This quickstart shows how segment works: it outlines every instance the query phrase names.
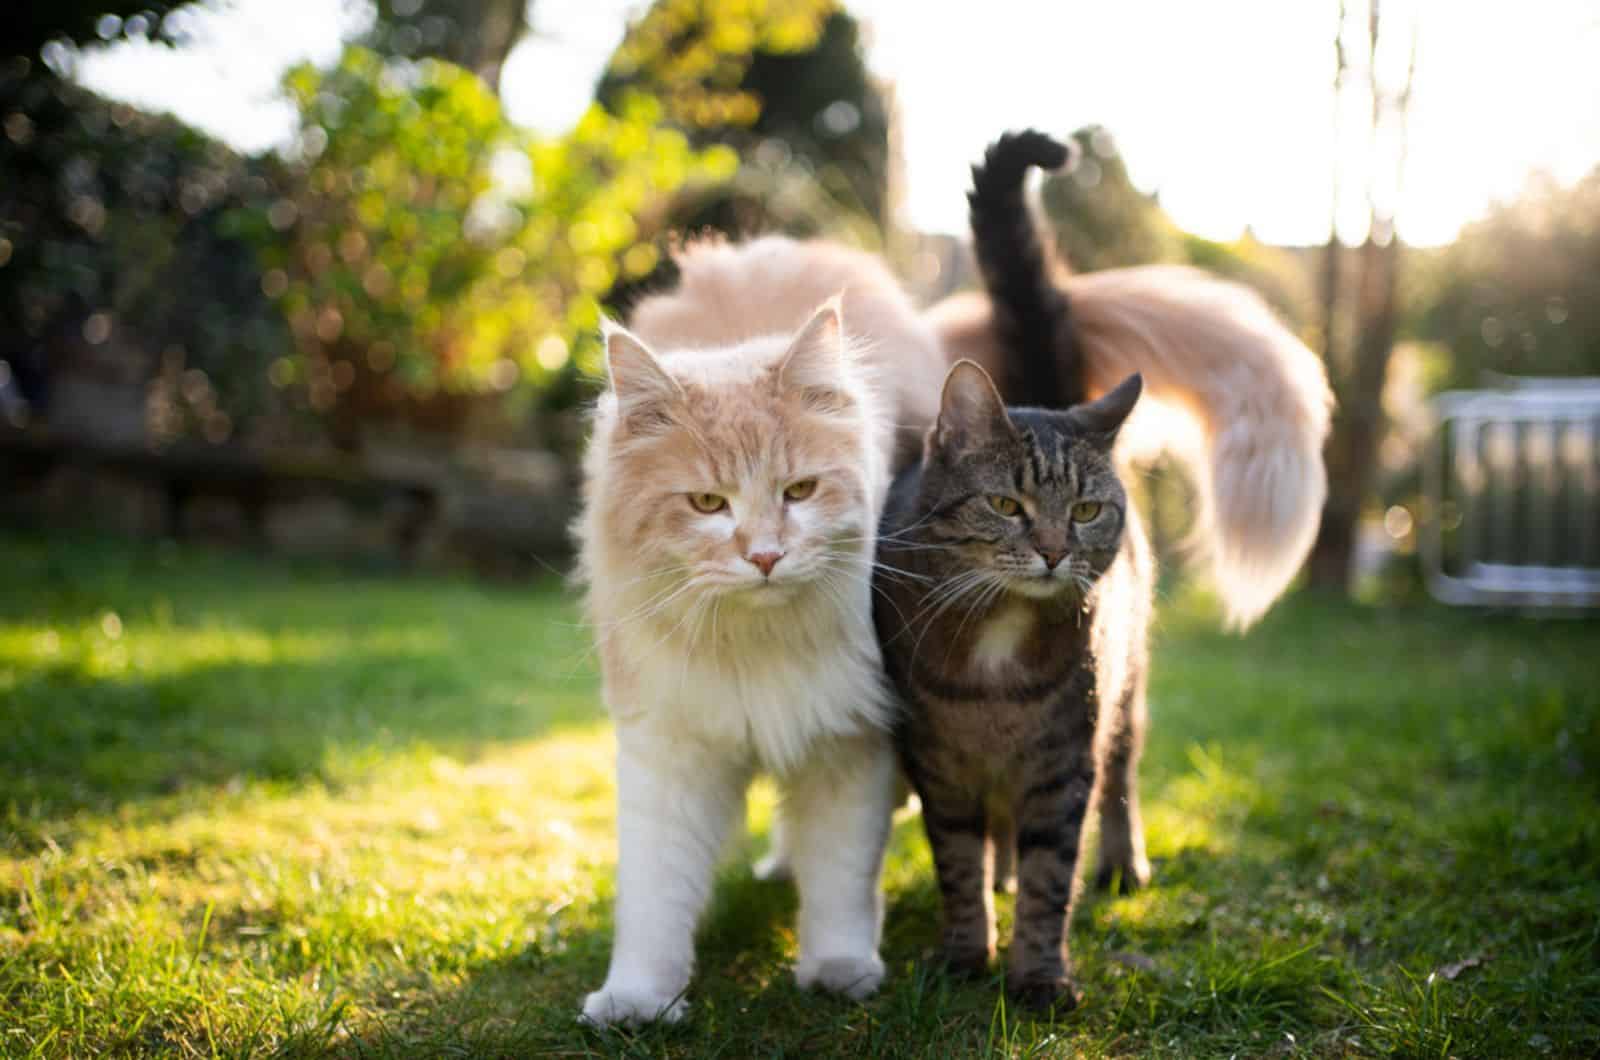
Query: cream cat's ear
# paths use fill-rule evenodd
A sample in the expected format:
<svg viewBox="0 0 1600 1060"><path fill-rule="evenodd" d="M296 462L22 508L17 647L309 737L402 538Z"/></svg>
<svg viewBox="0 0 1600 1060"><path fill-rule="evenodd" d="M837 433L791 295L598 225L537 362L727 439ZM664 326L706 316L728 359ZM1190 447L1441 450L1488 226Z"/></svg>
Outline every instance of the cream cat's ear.
<svg viewBox="0 0 1600 1060"><path fill-rule="evenodd" d="M811 390L838 390L843 381L844 348L839 294L821 305L796 335L777 368L777 380L783 388Z"/></svg>
<svg viewBox="0 0 1600 1060"><path fill-rule="evenodd" d="M1006 412L1002 398L987 372L975 362L963 359L952 366L943 385L940 412L930 440L940 448L978 446L1016 436L1015 430Z"/></svg>
<svg viewBox="0 0 1600 1060"><path fill-rule="evenodd" d="M611 389L623 404L672 400L682 396L682 387L666 371L644 343L621 325L607 318L601 318L601 330L606 346L607 375Z"/></svg>

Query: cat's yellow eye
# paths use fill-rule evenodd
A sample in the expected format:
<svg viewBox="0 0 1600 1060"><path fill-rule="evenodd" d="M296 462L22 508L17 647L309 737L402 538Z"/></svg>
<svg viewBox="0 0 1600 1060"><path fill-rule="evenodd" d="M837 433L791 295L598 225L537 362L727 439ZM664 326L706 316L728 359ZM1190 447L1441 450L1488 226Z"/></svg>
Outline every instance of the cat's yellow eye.
<svg viewBox="0 0 1600 1060"><path fill-rule="evenodd" d="M1101 512L1102 506L1101 502L1082 501L1074 504L1071 510L1071 517L1074 522L1085 523L1093 521Z"/></svg>
<svg viewBox="0 0 1600 1060"><path fill-rule="evenodd" d="M804 501L814 494L818 484L817 480L813 478L794 482L784 489L784 499L791 501Z"/></svg>
<svg viewBox="0 0 1600 1060"><path fill-rule="evenodd" d="M988 499L990 505L998 513L1008 518L1017 515L1021 509L1019 502L1013 498L1001 495L992 495Z"/></svg>
<svg viewBox="0 0 1600 1060"><path fill-rule="evenodd" d="M727 508L727 500L723 496L712 493L693 493L688 495L689 502L695 510L704 514L711 514Z"/></svg>

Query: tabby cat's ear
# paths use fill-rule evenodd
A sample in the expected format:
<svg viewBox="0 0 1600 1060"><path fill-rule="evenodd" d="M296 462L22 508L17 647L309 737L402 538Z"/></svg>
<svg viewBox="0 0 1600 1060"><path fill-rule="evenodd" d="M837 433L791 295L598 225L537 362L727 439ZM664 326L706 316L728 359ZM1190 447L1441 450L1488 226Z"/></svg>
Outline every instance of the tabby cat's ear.
<svg viewBox="0 0 1600 1060"><path fill-rule="evenodd" d="M605 341L608 380L621 405L655 404L680 398L683 394L682 386L670 376L643 342L616 322L603 317L600 327Z"/></svg>
<svg viewBox="0 0 1600 1060"><path fill-rule="evenodd" d="M930 440L941 449L974 447L1015 437L1015 430L1005 410L1003 400L987 372L975 362L963 359L951 367L943 386L940 411Z"/></svg>
<svg viewBox="0 0 1600 1060"><path fill-rule="evenodd" d="M1098 400L1074 407L1068 413L1070 420L1081 432L1100 437L1108 447L1114 439L1142 393L1142 375L1134 373Z"/></svg>

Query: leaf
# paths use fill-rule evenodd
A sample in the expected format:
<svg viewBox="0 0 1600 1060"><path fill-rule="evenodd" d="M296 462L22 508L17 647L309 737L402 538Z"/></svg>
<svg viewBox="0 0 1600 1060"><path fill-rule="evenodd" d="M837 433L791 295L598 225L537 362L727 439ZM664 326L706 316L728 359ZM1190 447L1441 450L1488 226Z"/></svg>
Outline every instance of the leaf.
<svg viewBox="0 0 1600 1060"><path fill-rule="evenodd" d="M1436 979L1441 979L1453 981L1466 970L1482 965L1486 959L1481 956L1472 956L1462 960L1443 965L1433 971L1427 979L1430 983Z"/></svg>

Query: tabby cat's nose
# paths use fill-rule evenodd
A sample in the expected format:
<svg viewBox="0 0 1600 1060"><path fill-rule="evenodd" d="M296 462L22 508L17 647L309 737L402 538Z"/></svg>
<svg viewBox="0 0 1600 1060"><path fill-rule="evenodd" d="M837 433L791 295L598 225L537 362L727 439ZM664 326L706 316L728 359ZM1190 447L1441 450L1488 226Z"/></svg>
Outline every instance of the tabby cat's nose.
<svg viewBox="0 0 1600 1060"><path fill-rule="evenodd" d="M745 558L759 569L766 576L770 576L773 569L780 560L784 557L785 553L774 551L748 553Z"/></svg>
<svg viewBox="0 0 1600 1060"><path fill-rule="evenodd" d="M1048 569L1053 571L1067 554L1065 551L1038 549L1039 555L1043 558Z"/></svg>

